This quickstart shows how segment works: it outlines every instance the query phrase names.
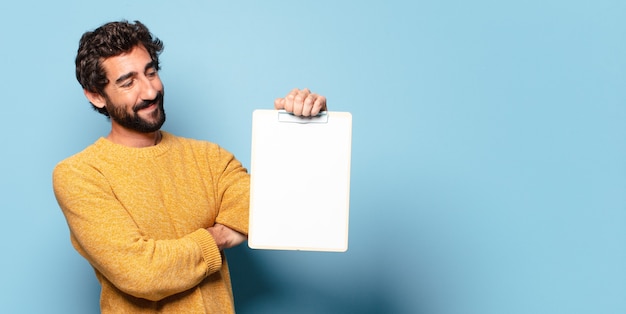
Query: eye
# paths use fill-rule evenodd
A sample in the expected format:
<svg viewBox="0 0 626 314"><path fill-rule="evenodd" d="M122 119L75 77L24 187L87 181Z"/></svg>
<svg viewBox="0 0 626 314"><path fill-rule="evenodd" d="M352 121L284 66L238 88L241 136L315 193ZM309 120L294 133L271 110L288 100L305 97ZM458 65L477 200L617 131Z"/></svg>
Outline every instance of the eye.
<svg viewBox="0 0 626 314"><path fill-rule="evenodd" d="M158 71L153 67L151 68L146 71L146 76L150 78L153 78L157 76L158 75Z"/></svg>
<svg viewBox="0 0 626 314"><path fill-rule="evenodd" d="M129 80L125 81L122 85L121 83L121 87L126 88L130 87L134 84L134 80Z"/></svg>

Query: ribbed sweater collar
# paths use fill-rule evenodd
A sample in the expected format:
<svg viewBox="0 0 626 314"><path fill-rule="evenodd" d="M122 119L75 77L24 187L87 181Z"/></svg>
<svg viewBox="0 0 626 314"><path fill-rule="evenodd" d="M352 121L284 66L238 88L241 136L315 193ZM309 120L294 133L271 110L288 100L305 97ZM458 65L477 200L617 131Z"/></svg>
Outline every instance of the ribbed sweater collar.
<svg viewBox="0 0 626 314"><path fill-rule="evenodd" d="M94 144L98 151L106 156L115 156L113 155L122 156L144 158L149 158L158 156L163 154L169 150L175 140L174 136L164 131L161 131L162 135L161 141L156 145L142 148L130 147L114 143L104 137L99 138Z"/></svg>

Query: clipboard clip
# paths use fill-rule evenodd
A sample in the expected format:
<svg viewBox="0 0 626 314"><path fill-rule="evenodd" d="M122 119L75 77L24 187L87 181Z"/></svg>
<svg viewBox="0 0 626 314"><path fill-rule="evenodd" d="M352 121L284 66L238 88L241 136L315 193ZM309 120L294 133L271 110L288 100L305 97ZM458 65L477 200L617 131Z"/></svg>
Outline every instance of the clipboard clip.
<svg viewBox="0 0 626 314"><path fill-rule="evenodd" d="M319 123L319 124L328 122L328 111L323 111L319 113L315 116L307 117L301 116L297 116L285 110L278 110L277 118L279 122L292 123L308 124L309 123Z"/></svg>

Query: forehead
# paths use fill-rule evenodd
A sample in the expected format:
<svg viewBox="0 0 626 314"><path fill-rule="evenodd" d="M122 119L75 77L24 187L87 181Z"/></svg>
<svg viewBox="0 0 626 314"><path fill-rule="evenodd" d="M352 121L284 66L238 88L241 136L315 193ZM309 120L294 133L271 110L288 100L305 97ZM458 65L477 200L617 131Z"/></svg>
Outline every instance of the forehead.
<svg viewBox="0 0 626 314"><path fill-rule="evenodd" d="M147 64L153 61L146 49L142 44L134 47L131 51L123 53L119 55L107 58L102 61L102 65L109 79L114 80L121 75L133 72L138 72L140 73L144 71Z"/></svg>

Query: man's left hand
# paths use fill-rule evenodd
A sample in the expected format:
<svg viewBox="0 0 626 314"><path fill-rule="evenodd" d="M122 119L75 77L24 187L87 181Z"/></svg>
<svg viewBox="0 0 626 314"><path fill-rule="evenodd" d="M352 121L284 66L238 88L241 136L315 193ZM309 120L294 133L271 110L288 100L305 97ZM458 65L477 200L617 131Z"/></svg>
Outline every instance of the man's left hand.
<svg viewBox="0 0 626 314"><path fill-rule="evenodd" d="M301 89L295 88L283 98L278 98L274 101L275 109L283 109L297 116L316 116L319 112L327 110L326 105L326 97L313 93L307 88Z"/></svg>

